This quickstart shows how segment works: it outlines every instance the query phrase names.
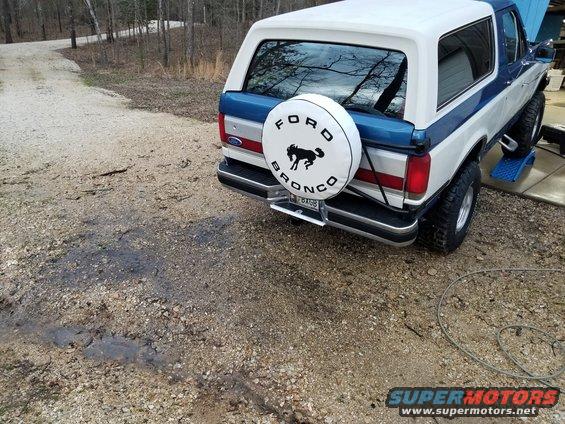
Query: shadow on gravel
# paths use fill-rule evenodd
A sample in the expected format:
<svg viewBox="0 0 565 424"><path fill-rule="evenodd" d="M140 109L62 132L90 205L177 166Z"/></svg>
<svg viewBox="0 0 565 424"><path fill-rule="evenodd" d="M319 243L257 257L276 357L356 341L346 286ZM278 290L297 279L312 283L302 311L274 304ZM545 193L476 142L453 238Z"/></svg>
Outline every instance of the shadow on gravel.
<svg viewBox="0 0 565 424"><path fill-rule="evenodd" d="M194 241L199 246L207 246L211 245L217 248L225 248L233 244L234 242L232 234L229 231L230 227L234 222L237 216L232 214L218 217L212 217L197 221L191 224L188 228L186 235Z"/></svg>

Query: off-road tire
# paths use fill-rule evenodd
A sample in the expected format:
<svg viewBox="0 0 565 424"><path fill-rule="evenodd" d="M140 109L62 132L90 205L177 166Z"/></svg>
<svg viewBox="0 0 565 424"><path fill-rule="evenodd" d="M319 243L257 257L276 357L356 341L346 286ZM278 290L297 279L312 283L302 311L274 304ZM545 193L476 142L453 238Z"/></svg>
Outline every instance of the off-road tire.
<svg viewBox="0 0 565 424"><path fill-rule="evenodd" d="M454 251L461 245L465 238L473 218L481 185L481 172L478 163L474 161L463 166L451 184L442 194L437 204L420 220L418 241L427 247L443 253L449 253ZM461 207L470 187L473 187L473 196L469 214L463 226L457 231L457 223Z"/></svg>
<svg viewBox="0 0 565 424"><path fill-rule="evenodd" d="M543 92L536 92L523 111L518 121L510 130L507 134L511 137L518 143L518 148L512 152L503 147L502 148L504 155L508 157L518 158L522 158L528 155L532 148L537 144L541 137L541 130L545 107L545 96ZM534 133L534 126L536 127Z"/></svg>

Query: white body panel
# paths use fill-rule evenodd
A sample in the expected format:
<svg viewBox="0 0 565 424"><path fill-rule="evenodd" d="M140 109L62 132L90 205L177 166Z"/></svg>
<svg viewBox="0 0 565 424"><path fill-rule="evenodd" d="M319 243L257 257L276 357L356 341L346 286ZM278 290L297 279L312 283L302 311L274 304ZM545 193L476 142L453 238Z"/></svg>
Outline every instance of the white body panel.
<svg viewBox="0 0 565 424"><path fill-rule="evenodd" d="M430 152L432 159L432 164L427 194L424 198L417 200L406 199L406 203L412 205L418 205L424 202L451 180L471 150L482 140L491 140L505 125L511 119L521 110L532 97L540 82L546 70L546 66L538 62L513 82L509 88L501 93L480 110L476 114Z"/></svg>
<svg viewBox="0 0 565 424"><path fill-rule="evenodd" d="M261 42L273 39L319 41L384 48L402 51L408 57L408 72L405 119L414 124L417 129L426 129L494 81L499 75L498 53L499 45L496 17L491 5L482 1L468 0L349 0L269 18L254 24L241 47L225 85L224 91L242 91L251 60ZM391 206L401 207L405 204L420 205L427 201L451 180L471 150L483 139L490 141L531 98L548 66L538 62L522 75L444 140L431 150L432 161L428 191L417 200L406 198L403 192L385 189ZM495 68L492 74L438 111L438 41L447 33L488 17L492 17L496 50ZM377 170L405 178L407 156L382 150L369 149ZM230 134L261 142L261 124L245 122L232 117L226 117L226 129ZM226 156L266 168L262 155L231 146L224 146L223 151ZM381 194L375 185L354 180L352 185L383 201ZM361 168L370 169L364 157L361 163Z"/></svg>
<svg viewBox="0 0 565 424"><path fill-rule="evenodd" d="M423 128L436 117L437 94L437 44L440 37L454 29L494 14L493 9L489 4L473 0L348 0L277 16L257 22L250 30L239 51L225 85L224 91L238 91L242 89L251 60L257 48L262 41L272 39L321 41L383 48L402 51L408 57L408 81L405 111L405 119L415 124L416 128Z"/></svg>

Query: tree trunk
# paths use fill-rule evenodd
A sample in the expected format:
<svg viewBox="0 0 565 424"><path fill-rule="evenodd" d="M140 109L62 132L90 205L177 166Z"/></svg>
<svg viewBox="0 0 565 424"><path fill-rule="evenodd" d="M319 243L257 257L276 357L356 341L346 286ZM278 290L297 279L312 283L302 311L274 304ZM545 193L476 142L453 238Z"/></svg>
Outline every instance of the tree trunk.
<svg viewBox="0 0 565 424"><path fill-rule="evenodd" d="M13 0L12 4L12 8L14 20L15 21L16 31L18 38L22 38L21 20L20 17L20 0Z"/></svg>
<svg viewBox="0 0 565 424"><path fill-rule="evenodd" d="M187 9L186 24L185 23L186 31L186 51L185 58L187 62L192 66L194 65L195 43L194 24L194 10L195 4L194 0L186 0L187 5Z"/></svg>
<svg viewBox="0 0 565 424"><path fill-rule="evenodd" d="M166 31L165 25L164 14L163 0L158 0L158 9L159 21L161 29L161 35L162 33L164 47L163 52L163 66L168 67L169 65L169 48Z"/></svg>
<svg viewBox="0 0 565 424"><path fill-rule="evenodd" d="M170 0L165 0L165 11L166 15L167 29L166 34L167 44L168 56L170 56L171 45L170 20Z"/></svg>
<svg viewBox="0 0 565 424"><path fill-rule="evenodd" d="M170 0L166 0L165 2L166 10L167 31L167 36L169 47L170 49Z"/></svg>
<svg viewBox="0 0 565 424"><path fill-rule="evenodd" d="M57 18L58 22L59 32L61 35L63 32L63 30L61 21L61 17L59 0L56 0L55 3Z"/></svg>
<svg viewBox="0 0 565 424"><path fill-rule="evenodd" d="M159 0L157 0L157 20L156 24L157 46L157 51L160 55L161 51L161 27L160 22L161 24L161 19L159 5Z"/></svg>
<svg viewBox="0 0 565 424"><path fill-rule="evenodd" d="M86 6L89 11L96 33L98 46L99 46L100 54L101 61L103 65L107 65L108 61L107 55L103 43L102 34L101 34L99 22L91 0L83 0Z"/></svg>
<svg viewBox="0 0 565 424"><path fill-rule="evenodd" d="M146 28L145 35L145 48L148 49L149 43L150 28L148 14L147 6L147 2L145 0L144 3L144 10L145 30Z"/></svg>
<svg viewBox="0 0 565 424"><path fill-rule="evenodd" d="M40 2L40 0L36 0L36 12L38 23L39 28L41 32L42 38L42 40L46 40L47 38L46 34L46 30L43 12L42 6Z"/></svg>
<svg viewBox="0 0 565 424"><path fill-rule="evenodd" d="M106 40L109 44L114 42L114 34L113 9L111 0L107 0L106 4L107 8L107 27Z"/></svg>
<svg viewBox="0 0 565 424"><path fill-rule="evenodd" d="M11 19L9 7L8 0L2 0L2 5L3 23L5 34L5 40L6 44L10 44L14 42L12 37L10 25L11 25Z"/></svg>
<svg viewBox="0 0 565 424"><path fill-rule="evenodd" d="M118 14L119 12L119 4L117 7L114 0L109 0L110 6L111 4L111 9L112 27L114 32L113 37L114 41L117 41L119 38L119 32L116 28L116 10L118 7Z"/></svg>
<svg viewBox="0 0 565 424"><path fill-rule="evenodd" d="M68 0L67 6L69 17L69 26L71 42L71 48L73 49L77 49L76 32L76 27L75 22L74 11L73 0Z"/></svg>
<svg viewBox="0 0 565 424"><path fill-rule="evenodd" d="M144 69L145 65L145 54L143 42L144 42L143 37L143 33L139 0L134 0L134 7L135 21L134 28L137 27L138 33L137 42L139 53L141 69Z"/></svg>

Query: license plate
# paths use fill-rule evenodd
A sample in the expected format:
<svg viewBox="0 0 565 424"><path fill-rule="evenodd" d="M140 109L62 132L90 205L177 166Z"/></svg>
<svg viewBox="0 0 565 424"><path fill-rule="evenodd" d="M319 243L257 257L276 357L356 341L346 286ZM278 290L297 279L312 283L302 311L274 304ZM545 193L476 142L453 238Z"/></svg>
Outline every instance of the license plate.
<svg viewBox="0 0 565 424"><path fill-rule="evenodd" d="M295 195L291 195L290 198L291 203L313 210L318 211L319 209L319 201L317 200L309 199L301 197Z"/></svg>

